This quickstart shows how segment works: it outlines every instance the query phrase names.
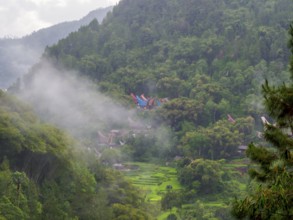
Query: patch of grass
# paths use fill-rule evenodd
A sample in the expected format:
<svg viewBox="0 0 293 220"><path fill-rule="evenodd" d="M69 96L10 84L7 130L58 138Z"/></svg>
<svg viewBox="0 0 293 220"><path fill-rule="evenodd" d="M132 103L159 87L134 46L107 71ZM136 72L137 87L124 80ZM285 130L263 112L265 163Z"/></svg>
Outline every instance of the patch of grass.
<svg viewBox="0 0 293 220"><path fill-rule="evenodd" d="M172 208L172 210L169 210L161 213L156 219L159 220L166 220L169 215L171 214L175 214L175 216L177 212L177 208Z"/></svg>
<svg viewBox="0 0 293 220"><path fill-rule="evenodd" d="M139 168L137 169L124 172L125 176L135 185L142 189L145 194L146 201L153 202L160 202L162 196L167 190L167 186L170 185L172 186L172 190L181 190L182 188L179 183L177 179L177 172L175 168L171 167L162 166L154 164L148 163L134 162L132 163L125 164L131 166L136 166Z"/></svg>

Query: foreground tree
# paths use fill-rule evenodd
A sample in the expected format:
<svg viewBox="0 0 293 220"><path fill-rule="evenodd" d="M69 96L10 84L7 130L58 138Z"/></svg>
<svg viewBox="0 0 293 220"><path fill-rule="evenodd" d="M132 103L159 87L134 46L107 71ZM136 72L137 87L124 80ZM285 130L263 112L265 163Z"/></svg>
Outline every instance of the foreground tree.
<svg viewBox="0 0 293 220"><path fill-rule="evenodd" d="M258 166L250 170L250 176L260 183L258 187L252 193L242 200L236 200L233 206L232 214L239 219L247 217L251 219L293 219L293 141L292 137L293 127L293 82L289 85L283 85L279 87L270 87L267 81L263 88L263 92L265 100L265 105L271 117L277 122L273 125L268 123L265 126L264 138L269 142L269 146L257 146L251 144L247 152L248 157ZM293 26L291 25L290 31L291 39L289 44L293 55ZM293 79L293 57L291 57L290 67L291 79Z"/></svg>

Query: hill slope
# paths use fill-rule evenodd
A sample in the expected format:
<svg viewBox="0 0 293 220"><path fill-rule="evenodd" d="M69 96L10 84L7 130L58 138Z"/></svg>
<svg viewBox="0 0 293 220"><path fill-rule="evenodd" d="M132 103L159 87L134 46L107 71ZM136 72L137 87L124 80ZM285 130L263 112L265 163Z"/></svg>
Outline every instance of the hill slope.
<svg viewBox="0 0 293 220"><path fill-rule="evenodd" d="M259 118L265 114L262 106L261 85L266 79L276 84L286 82L289 77L287 66L289 54L287 47L287 32L292 16L293 4L291 0L268 0L236 1L188 0L184 1L174 0L122 0L102 24L95 21L62 39L56 45L47 48L43 58L19 84L15 84L11 89L21 94L29 93L28 100L32 103L44 103L40 114L46 115L50 109L44 104L53 103L51 99L44 99L42 95L56 91L56 84L66 85L66 75L78 74L81 79L86 78L92 81L95 92L102 92L113 98L116 103L123 104L136 112L138 116L152 123L154 118L154 126L149 126L137 135L132 133L127 139L122 139L122 145L116 148L109 144L99 145L97 141L97 128L120 133L115 122L91 120L96 126L92 129L87 124L79 131L93 134L85 140L102 152L101 160L119 162L126 160L172 162L174 157L183 159L179 161L178 177L186 192L182 196L186 202L194 202L207 193L209 198L217 200L222 197L225 203L237 194L242 185L235 182L233 178L240 174L235 168L242 170L243 160L240 167L233 167L234 176L230 178L230 174L224 170L217 170L224 161L244 157L239 152L239 146L245 148L249 142L263 142L261 134L257 137L257 129L263 129ZM129 96L131 92L139 95L143 92L145 96L168 97L170 101L153 110L137 109ZM66 100L66 91L57 93L52 99L65 103L77 103L88 114L92 108L84 102L79 103L79 94L88 94L77 85L68 93L73 94L73 99ZM65 80L54 81L52 70L44 68L49 61L58 70L58 76L63 76ZM125 118L112 108L101 108L105 105L98 104L99 112L93 108L102 117L104 112L113 112L117 118ZM34 80L46 75L50 75L36 86L41 89L35 90ZM55 110L65 112L66 116L71 112L53 104ZM171 133L162 137L160 130ZM190 214L194 216L196 211L192 207ZM201 207L202 213L206 213L205 207ZM231 185L222 183L231 180ZM195 207L201 206L199 201Z"/></svg>
<svg viewBox="0 0 293 220"><path fill-rule="evenodd" d="M19 39L0 39L0 77L1 79L0 84L0 88L7 88L19 77L26 73L31 66L39 61L40 57L44 50L46 46L52 45L56 43L61 39L65 37L70 33L79 29L81 26L89 24L93 19L97 19L101 23L103 19L112 9L112 5L111 7L103 8L95 10L91 12L86 16L79 20L69 22L65 22L46 28L40 30Z"/></svg>
<svg viewBox="0 0 293 220"><path fill-rule="evenodd" d="M143 207L143 202L139 196L140 192L126 181L120 174L105 168L98 162L96 158L77 142L64 132L51 125L42 122L34 113L30 107L0 90L0 196L0 219L7 219L116 219L125 214L118 211L126 209L134 215L144 219L148 219Z"/></svg>
<svg viewBox="0 0 293 220"><path fill-rule="evenodd" d="M249 1L230 1L222 0L216 1L188 0L183 3L178 0L171 1L163 0L159 2L154 0L122 0L102 24L95 21L62 39L55 45L46 49L43 60L23 79L22 84L15 84L14 89L22 85L25 92L38 91L30 94L31 103L52 102L43 98L44 93L55 89L53 77L46 77L43 84L37 86L42 89L35 90L34 76L40 76L44 73L50 75L50 71L44 70L45 63L49 61L57 68L77 71L80 76L90 79L101 92L115 98L116 102L122 103L130 108L136 107L131 102L130 93L143 94L148 96L167 97L172 101L165 104L155 114L149 113L150 117L154 117L157 124L167 124L176 134L177 142L173 142L172 156L178 154L217 159L234 157L238 153L238 145L246 145L253 140L259 140L254 129L262 129L260 117L265 114L262 107L261 85L266 78L275 84L286 82L289 77L287 66L289 51L287 47L288 29L292 15L293 4L291 0ZM227 115L231 116L236 123L231 124L227 119ZM100 126L109 129L109 123L104 123ZM61 71L57 74L65 76L67 71ZM44 107L43 115L48 113L48 108ZM62 99L63 94L57 94L58 98Z"/></svg>
<svg viewBox="0 0 293 220"><path fill-rule="evenodd" d="M189 0L184 2L163 0L159 2L150 0L125 0L120 2L113 12L102 25L89 25L70 35L55 46L46 49L47 56L57 64L61 64L69 68L78 70L83 74L100 83L107 82L118 85L126 95L132 92L171 97L169 98L185 97L204 102L205 106L209 100L217 106L222 102L227 102L231 112L246 114L250 109L242 103L253 102L259 93L259 89L265 78L279 83L286 80L289 75L285 73L289 54L287 47L289 21L292 19L291 11L293 7L292 1L288 0L274 1L216 1ZM218 112L215 119L220 118L228 112ZM205 90L206 99L200 95ZM276 76L275 72L281 73Z"/></svg>

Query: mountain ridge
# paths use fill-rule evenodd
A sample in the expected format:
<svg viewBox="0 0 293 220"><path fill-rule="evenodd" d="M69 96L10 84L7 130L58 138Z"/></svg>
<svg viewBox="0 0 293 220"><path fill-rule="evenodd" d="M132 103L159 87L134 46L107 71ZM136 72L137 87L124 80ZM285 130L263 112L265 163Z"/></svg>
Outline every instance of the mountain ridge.
<svg viewBox="0 0 293 220"><path fill-rule="evenodd" d="M82 26L86 25L95 18L100 22L106 17L107 13L112 10L113 6L103 8L99 8L90 12L85 16L78 20L64 22L45 28L41 29L30 34L20 38L10 39L4 38L0 40L0 88L6 88L12 84L19 77L26 73L33 64L37 63L46 46L52 45L56 43L61 39L65 37L70 33L77 30Z"/></svg>

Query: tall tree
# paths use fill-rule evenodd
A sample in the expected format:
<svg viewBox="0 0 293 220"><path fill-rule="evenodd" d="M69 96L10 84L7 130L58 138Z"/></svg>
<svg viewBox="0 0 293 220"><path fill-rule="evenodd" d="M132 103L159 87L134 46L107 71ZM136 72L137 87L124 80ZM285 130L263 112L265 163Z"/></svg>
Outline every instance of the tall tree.
<svg viewBox="0 0 293 220"><path fill-rule="evenodd" d="M272 124L266 123L265 128L264 137L270 146L257 146L251 144L247 152L248 156L257 166L250 170L250 176L259 182L259 186L252 193L242 200L236 200L233 206L232 214L236 217L240 219L247 217L251 219L293 219L293 141L292 137L293 131L293 83L277 87L271 86L266 82L263 86L263 92L265 100L265 106L271 117L275 119L276 123ZM289 45L291 50L291 54L293 55L293 25L290 26L290 38ZM291 79L293 79L293 56L291 55L290 69L291 75Z"/></svg>

